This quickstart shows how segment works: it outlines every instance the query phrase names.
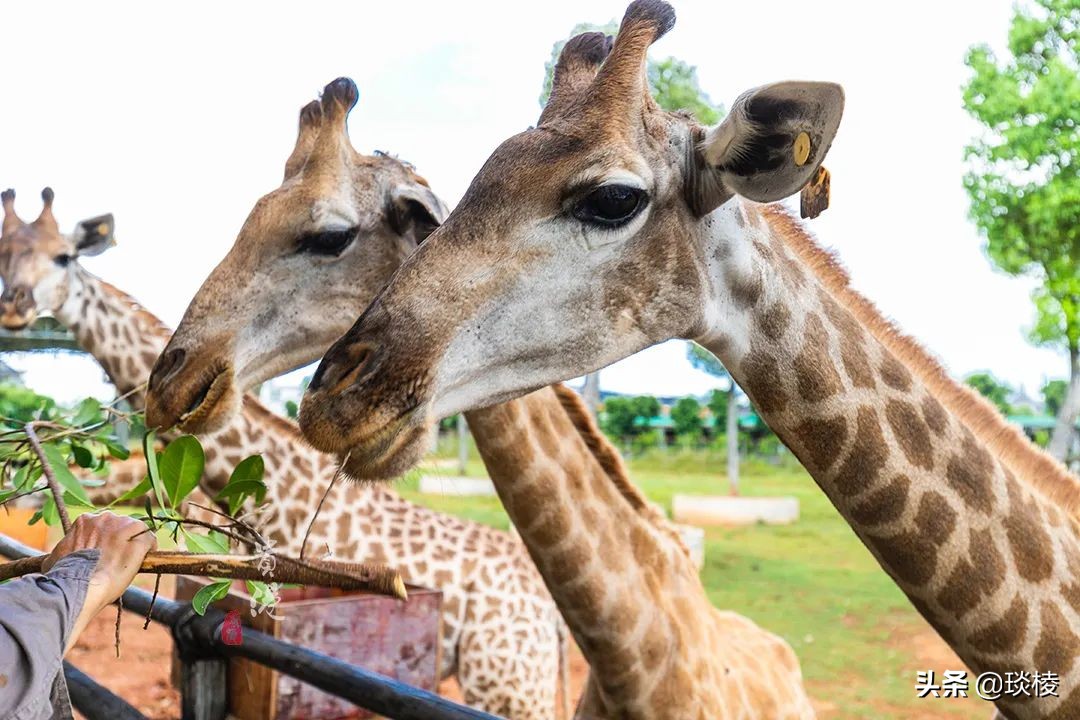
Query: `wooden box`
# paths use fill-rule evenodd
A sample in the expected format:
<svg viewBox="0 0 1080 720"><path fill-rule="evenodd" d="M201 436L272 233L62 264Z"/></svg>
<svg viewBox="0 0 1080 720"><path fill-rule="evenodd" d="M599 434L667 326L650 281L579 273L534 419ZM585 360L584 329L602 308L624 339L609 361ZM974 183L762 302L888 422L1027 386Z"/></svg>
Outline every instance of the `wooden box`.
<svg viewBox="0 0 1080 720"><path fill-rule="evenodd" d="M275 637L433 692L437 690L440 654L442 592L409 586L409 601L403 602L394 598L362 592L350 593L318 587L284 588L272 617L265 611L253 617L243 582L237 582L228 596L212 605L221 611L239 610L243 624ZM229 712L240 720L289 720L370 718L374 715L302 682L240 657L229 662ZM208 580L204 578L177 576L176 599L189 601ZM174 653L174 681L178 677Z"/></svg>

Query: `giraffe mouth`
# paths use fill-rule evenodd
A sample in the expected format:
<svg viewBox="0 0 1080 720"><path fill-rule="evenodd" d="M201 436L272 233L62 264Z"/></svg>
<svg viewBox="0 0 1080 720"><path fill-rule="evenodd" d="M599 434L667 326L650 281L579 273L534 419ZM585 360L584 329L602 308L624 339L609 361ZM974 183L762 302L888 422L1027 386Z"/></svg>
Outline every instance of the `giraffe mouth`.
<svg viewBox="0 0 1080 720"><path fill-rule="evenodd" d="M386 481L397 479L418 463L430 445L426 440L430 431L428 424L415 422L415 412L410 410L359 443L353 444L346 452L338 454L342 459L342 470L349 477L363 480Z"/></svg>
<svg viewBox="0 0 1080 720"><path fill-rule="evenodd" d="M211 379L194 397L187 409L179 416L177 424L181 430L196 430L203 427L231 386L231 374L226 369L215 374Z"/></svg>

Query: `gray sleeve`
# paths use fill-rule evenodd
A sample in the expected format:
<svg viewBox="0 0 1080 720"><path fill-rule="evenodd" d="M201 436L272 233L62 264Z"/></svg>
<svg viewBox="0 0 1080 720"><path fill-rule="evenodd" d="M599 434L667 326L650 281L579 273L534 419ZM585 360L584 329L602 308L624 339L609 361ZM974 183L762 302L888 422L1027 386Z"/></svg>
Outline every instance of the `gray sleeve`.
<svg viewBox="0 0 1080 720"><path fill-rule="evenodd" d="M27 720L52 716L51 697L54 683L61 672L64 649L75 621L82 609L89 580L98 562L101 551L94 549L74 552L62 558L45 574L28 575L0 586L0 718Z"/></svg>

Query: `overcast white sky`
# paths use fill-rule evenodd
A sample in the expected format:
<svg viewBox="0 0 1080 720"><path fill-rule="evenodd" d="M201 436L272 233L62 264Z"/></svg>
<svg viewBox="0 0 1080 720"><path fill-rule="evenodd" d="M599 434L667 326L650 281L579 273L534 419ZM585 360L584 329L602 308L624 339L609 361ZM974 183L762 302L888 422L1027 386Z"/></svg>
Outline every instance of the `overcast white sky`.
<svg viewBox="0 0 1080 720"><path fill-rule="evenodd" d="M254 200L277 185L294 137L298 110L335 76L350 75L360 86L360 101L350 120L351 137L358 150L388 150L414 163L451 207L495 145L536 121L543 71L553 43L582 21L602 23L622 16L623 0L548 0L544 3L368 2L114 4L55 2L5 2L0 130L0 186L17 188L21 215L35 216L39 189L48 183L57 193L55 211L65 231L82 217L115 212L119 246L85 263L174 326L203 278L228 249ZM1035 393L1045 377L1065 374L1065 359L1027 344L1022 330L1031 322L1030 283L994 273L985 257L962 190L962 148L977 128L960 107L966 49L977 41L1003 45L1012 8L1009 0L885 3L788 0L724 2L676 2L678 24L652 49L655 57L674 55L697 66L703 90L725 105L746 88L791 77L839 81L847 91L847 110L827 163L832 173L833 205L812 227L820 240L837 250L861 290L942 358L954 374L985 368ZM716 382L688 367L682 343L670 343L613 366L601 375L604 389L665 394L705 391ZM33 387L64 399L106 393L97 366L85 358L11 358Z"/></svg>

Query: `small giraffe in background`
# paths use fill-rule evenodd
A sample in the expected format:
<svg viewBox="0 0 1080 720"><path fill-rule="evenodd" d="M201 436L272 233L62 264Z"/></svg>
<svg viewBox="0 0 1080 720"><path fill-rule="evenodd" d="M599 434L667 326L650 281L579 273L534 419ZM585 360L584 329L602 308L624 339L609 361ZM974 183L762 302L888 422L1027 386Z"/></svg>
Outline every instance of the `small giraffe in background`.
<svg viewBox="0 0 1080 720"><path fill-rule="evenodd" d="M977 394L952 380L930 354L900 332L851 287L839 265L782 206L764 205L798 192L816 174L837 131L845 102L842 88L830 83L780 82L743 93L717 127L705 128L684 114L663 112L649 94L645 70L647 48L674 25L674 10L661 0L638 0L629 6L610 52L601 36L584 42L605 57L595 78L557 87L537 126L506 140L489 158L451 215L402 266L346 336L328 350L308 389L299 418L306 436L324 450L347 454L352 470L408 467L427 428L440 417L521 395L541 384L576 377L673 337L693 339L715 354L912 603L975 673L1051 673L1060 679L1060 695L1004 697L995 704L1008 718L1080 719L1080 482L1026 439ZM690 696L721 680L704 664L671 681L665 691ZM617 552L574 556L562 551L567 576L600 561L619 572ZM626 677L644 697L653 691L649 672ZM612 593L610 611L636 606L635 598ZM555 77L584 59L563 54ZM673 630L679 637L696 629L686 622Z"/></svg>
<svg viewBox="0 0 1080 720"><path fill-rule="evenodd" d="M268 493L260 517L260 529L281 553L298 554L310 524L307 553L393 565L407 582L443 590L442 676L456 675L467 703L515 718L556 718L558 670L565 657L561 617L524 547L505 532L412 504L383 484L336 483L312 524L319 503L338 466L333 457L316 451L302 439L294 423L273 413L249 396L242 397L242 409L222 430L199 437L207 454L203 490L212 496L223 488L236 464L252 453L264 456ZM0 323L15 330L26 326L41 312L50 312L74 333L80 346L96 358L120 393L127 393L137 410L143 406L142 388L170 335L161 322L126 294L83 269L78 258L99 253L113 244L113 217L104 216L79 223L71 236L62 235L52 213L53 192L46 188L42 213L33 223L25 223L15 214L13 190L3 192L4 221L0 245L0 277L5 285L0 305Z"/></svg>

